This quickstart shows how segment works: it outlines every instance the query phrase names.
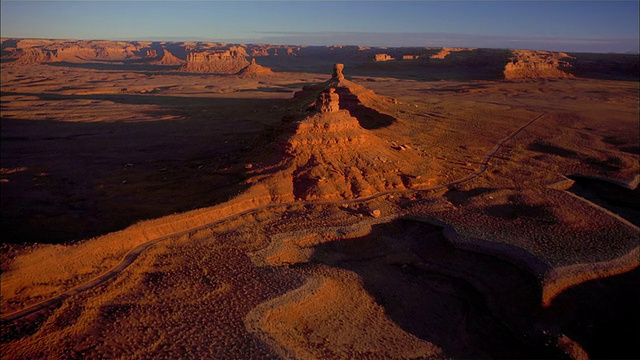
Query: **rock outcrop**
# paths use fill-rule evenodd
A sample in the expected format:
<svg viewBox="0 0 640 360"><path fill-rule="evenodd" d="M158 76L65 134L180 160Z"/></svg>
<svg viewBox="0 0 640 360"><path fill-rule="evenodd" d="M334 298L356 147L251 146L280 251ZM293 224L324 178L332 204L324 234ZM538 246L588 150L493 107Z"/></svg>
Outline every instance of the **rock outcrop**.
<svg viewBox="0 0 640 360"><path fill-rule="evenodd" d="M157 50L155 49L148 49L150 50L146 50L145 54L145 58L156 58L158 57Z"/></svg>
<svg viewBox="0 0 640 360"><path fill-rule="evenodd" d="M344 80L344 73L343 75L344 64L337 63L336 65L335 63L333 70L332 79L339 80Z"/></svg>
<svg viewBox="0 0 640 360"><path fill-rule="evenodd" d="M57 58L55 52L49 50L45 50L38 48L29 48L20 52L20 54L14 63L14 64L19 65L30 65L57 61Z"/></svg>
<svg viewBox="0 0 640 360"><path fill-rule="evenodd" d="M558 78L568 78L575 76L560 69L563 68L569 68L570 64L562 59L571 57L565 53L559 52L541 51L519 50L512 50L513 56L510 62L505 65L504 74L506 80L519 79Z"/></svg>
<svg viewBox="0 0 640 360"><path fill-rule="evenodd" d="M275 73L269 68L260 65L256 63L256 59L253 58L250 64L241 70L237 73L240 77L249 78L266 77L275 75Z"/></svg>
<svg viewBox="0 0 640 360"><path fill-rule="evenodd" d="M228 50L221 51L217 50L212 52L195 52L187 55L186 62L179 70L185 72L210 73L229 74L233 74L237 73L250 64L247 60L246 61L244 47L241 52L236 48L233 47Z"/></svg>
<svg viewBox="0 0 640 360"><path fill-rule="evenodd" d="M159 60L153 61L152 64L157 65L171 65L175 66L178 65L182 65L186 62L182 60L173 55L171 52L166 49L164 49L162 58Z"/></svg>
<svg viewBox="0 0 640 360"><path fill-rule="evenodd" d="M335 112L339 111L339 95L335 93L335 88L329 88L321 93L316 103L316 110L322 113L328 113Z"/></svg>
<svg viewBox="0 0 640 360"><path fill-rule="evenodd" d="M308 86L294 95L293 103L294 115L285 119L279 127L281 131L273 143L277 157L282 159L277 167L281 169L268 179L252 180L262 184L275 183L270 187L279 189L278 199L312 201L349 199L367 196L385 190L413 187L428 184L429 164L416 149L406 147L405 151L399 151L392 141L384 140L365 128L372 119L380 126L387 126L398 120L389 115L393 101L378 95L362 86L345 79L342 73L343 66L334 66L334 75L329 81L313 86ZM419 183L414 179L425 178Z"/></svg>
<svg viewBox="0 0 640 360"><path fill-rule="evenodd" d="M384 53L380 53L382 54L375 54L374 56L374 60L377 62L387 61L394 60L394 59L391 55Z"/></svg>
<svg viewBox="0 0 640 360"><path fill-rule="evenodd" d="M430 56L430 59L444 59L449 55L454 52L467 51L471 51L476 49L470 48L442 48L439 52L435 54Z"/></svg>

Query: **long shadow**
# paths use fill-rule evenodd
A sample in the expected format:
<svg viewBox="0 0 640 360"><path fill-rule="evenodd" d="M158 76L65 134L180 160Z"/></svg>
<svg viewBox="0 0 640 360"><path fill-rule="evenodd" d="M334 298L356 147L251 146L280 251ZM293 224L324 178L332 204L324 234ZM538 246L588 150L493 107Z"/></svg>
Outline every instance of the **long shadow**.
<svg viewBox="0 0 640 360"><path fill-rule="evenodd" d="M339 106L341 109L345 109L349 111L353 117L357 118L362 127L369 130L387 127L396 122L395 118L389 115L381 113L371 108L364 106L355 95L345 88L338 87L336 90L339 96Z"/></svg>
<svg viewBox="0 0 640 360"><path fill-rule="evenodd" d="M636 344L640 338L640 276L640 269L636 269L627 273L607 278L591 281L566 290L556 297L545 315L549 323L555 323L568 336L582 345L592 359L640 359L640 347Z"/></svg>
<svg viewBox="0 0 640 360"><path fill-rule="evenodd" d="M2 117L1 146L2 169L20 169L15 172L2 175L1 219L3 231L3 242L22 243L60 243L88 238L121 229L138 221L217 204L225 201L247 188L243 181L246 177L245 163L254 163L257 155L246 148L260 136L263 126L259 121L267 121L266 112L279 100L269 99L225 99L123 95L85 95L32 94L37 97L55 100L78 99L108 100L125 104L156 104L160 107L141 112L142 121L86 122L69 122L50 120L34 120ZM263 113L253 114L251 109L263 109ZM278 114L273 114L270 121L277 121ZM177 120L162 120L169 115Z"/></svg>
<svg viewBox="0 0 640 360"><path fill-rule="evenodd" d="M165 71L176 70L181 66L177 65L156 65L147 63L135 62L124 63L121 61L111 63L83 63L61 62L56 62L44 63L48 66L76 68L96 70L123 71Z"/></svg>
<svg viewBox="0 0 640 360"><path fill-rule="evenodd" d="M573 193L605 208L619 215L635 225L640 226L640 186L632 190L606 181L584 177L577 175L570 175L569 178L575 181L574 185L567 190Z"/></svg>
<svg viewBox="0 0 640 360"><path fill-rule="evenodd" d="M593 357L610 358L638 358L640 352L635 345L640 331L640 287L640 269L617 276L589 282L567 290L557 298L549 309L542 309L540 302L541 291L540 280L536 275L503 259L491 255L455 248L443 235L440 227L406 219L373 226L369 234L359 238L321 244L315 247L310 261L355 272L362 278L365 288L385 310L386 314L404 330L443 348L445 355L455 358L567 358L566 354L556 347L556 336L564 333L577 342Z"/></svg>
<svg viewBox="0 0 640 360"><path fill-rule="evenodd" d="M159 95L152 92L144 94L94 94L82 95L47 93L11 92L3 92L2 96L31 96L36 97L42 100L51 100L55 101L64 100L91 100L110 101L121 104L138 105L155 105L178 108L183 107L203 106L245 110L248 108L261 106L271 109L274 105L281 105L285 103L285 99L268 99L236 98L232 99L224 98L181 96ZM272 104L268 108L266 104Z"/></svg>
<svg viewBox="0 0 640 360"><path fill-rule="evenodd" d="M540 311L539 301L541 292L539 281L535 276L505 261L492 256L455 248L444 237L440 227L406 219L400 219L387 224L375 225L370 234L363 237L318 245L314 250L312 261L356 272L363 280L364 287L385 310L386 314L404 330L443 348L446 356L457 358L560 358L564 356L561 351L548 345L549 338L536 327Z"/></svg>

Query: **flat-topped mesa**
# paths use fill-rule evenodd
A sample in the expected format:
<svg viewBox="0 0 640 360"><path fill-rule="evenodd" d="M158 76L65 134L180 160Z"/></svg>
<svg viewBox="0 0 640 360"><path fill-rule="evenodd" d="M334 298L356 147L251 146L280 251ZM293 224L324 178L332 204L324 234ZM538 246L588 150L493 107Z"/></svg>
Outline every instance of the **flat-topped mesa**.
<svg viewBox="0 0 640 360"><path fill-rule="evenodd" d="M569 63L560 59L571 58L568 54L560 52L556 52L537 50L512 50L513 56L510 62L505 65L504 73L505 79L509 80L516 79L529 79L552 78L571 78L575 76L562 70L572 67Z"/></svg>
<svg viewBox="0 0 640 360"><path fill-rule="evenodd" d="M316 110L322 113L327 113L336 112L340 110L339 105L339 95L335 92L335 88L329 88L321 93L316 102Z"/></svg>
<svg viewBox="0 0 640 360"><path fill-rule="evenodd" d="M187 55L186 62L179 70L186 72L202 72L226 74L234 74L246 67L249 63L245 57L245 49L241 47L231 47L226 50L210 50L202 52L192 52Z"/></svg>

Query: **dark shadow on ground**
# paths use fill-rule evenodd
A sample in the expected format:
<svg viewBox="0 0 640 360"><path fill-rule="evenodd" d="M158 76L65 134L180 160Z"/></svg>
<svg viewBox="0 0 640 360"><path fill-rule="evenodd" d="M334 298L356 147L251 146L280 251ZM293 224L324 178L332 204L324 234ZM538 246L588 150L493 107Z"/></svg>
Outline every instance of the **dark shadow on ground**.
<svg viewBox="0 0 640 360"><path fill-rule="evenodd" d="M404 330L443 348L445 355L454 358L568 358L555 344L558 335L565 334L577 342L595 358L638 358L637 339L640 327L640 289L637 285L640 278L640 271L636 270L626 274L589 282L567 290L557 297L549 309L543 309L540 304L541 294L540 280L536 275L501 258L472 251L460 250L444 238L441 227L407 219L399 219L386 224L374 225L370 234L363 237L321 244L315 247L311 261L354 272L362 278L365 288L385 310L386 314Z"/></svg>
<svg viewBox="0 0 640 360"><path fill-rule="evenodd" d="M623 187L607 181L589 178L576 175L569 176L569 178L575 181L574 185L567 190L573 193L605 208L615 213L636 225L640 227L640 186L633 190Z"/></svg>
<svg viewBox="0 0 640 360"><path fill-rule="evenodd" d="M3 117L0 143L2 168L19 170L2 174L1 221L4 242L19 243L59 243L88 238L121 229L138 221L217 204L226 201L247 188L242 183L246 176L245 164L255 162L256 155L249 147L259 136L266 124L279 122L281 114L268 112L279 99L219 99L145 95L83 95L32 94L37 97L51 100L84 99L109 100L117 103L159 105L151 109L140 111L144 121L85 122L71 122Z"/></svg>
<svg viewBox="0 0 640 360"><path fill-rule="evenodd" d="M44 63L49 66L76 68L98 70L121 71L166 71L177 70L181 65L156 65L138 61L125 62L119 61L115 61L111 62L78 63L64 62L58 62Z"/></svg>
<svg viewBox="0 0 640 360"><path fill-rule="evenodd" d="M539 302L541 292L538 278L503 260L487 255L455 249L443 236L442 228L424 223L401 219L385 224L375 225L369 235L359 238L321 244L315 248L311 261L356 272L363 279L365 288L385 310L389 317L406 331L443 348L446 356L457 358L558 358L564 356L560 351L547 345L545 336L536 326L536 316L540 313Z"/></svg>
<svg viewBox="0 0 640 360"><path fill-rule="evenodd" d="M589 354L592 359L640 359L640 348L637 344L640 333L640 269L636 269L630 272L620 275L588 282L566 290L555 298L546 315L548 322L554 323L568 336L579 343Z"/></svg>
<svg viewBox="0 0 640 360"><path fill-rule="evenodd" d="M390 126L397 121L394 117L380 112L374 109L367 107L358 100L357 96L352 93L347 88L337 87L336 92L339 96L339 108L348 110L353 117L357 118L360 125L362 127L369 130L373 129L377 129Z"/></svg>

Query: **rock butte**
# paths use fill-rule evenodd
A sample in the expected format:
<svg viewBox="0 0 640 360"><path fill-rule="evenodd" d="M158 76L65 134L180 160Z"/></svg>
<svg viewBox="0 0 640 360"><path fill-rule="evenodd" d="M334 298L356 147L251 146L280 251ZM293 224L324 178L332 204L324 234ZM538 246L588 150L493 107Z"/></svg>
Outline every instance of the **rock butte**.
<svg viewBox="0 0 640 360"><path fill-rule="evenodd" d="M564 78L575 77L559 68L567 68L571 67L569 63L559 59L572 58L564 52L557 53L546 51L513 50L514 57L510 63L506 64L504 74L506 79L525 79L548 78Z"/></svg>
<svg viewBox="0 0 640 360"><path fill-rule="evenodd" d="M394 100L378 95L362 86L345 79L343 72L344 64L335 64L332 79L318 85L306 86L294 95L294 103L290 115L286 117L278 128L279 138L274 144L282 159L278 165L281 170L273 176L283 192L277 195L284 200L335 200L356 198L387 190L419 187L433 183L436 179L430 176L436 164L430 164L418 151L407 146L390 143L381 139L362 126L367 125L371 127L387 126L399 120L388 114ZM251 180L263 183L269 179Z"/></svg>
<svg viewBox="0 0 640 360"><path fill-rule="evenodd" d="M274 72L269 68L262 66L257 63L255 58L253 58L250 64L244 68L240 70L237 74L242 77L252 78L270 76L274 75Z"/></svg>

